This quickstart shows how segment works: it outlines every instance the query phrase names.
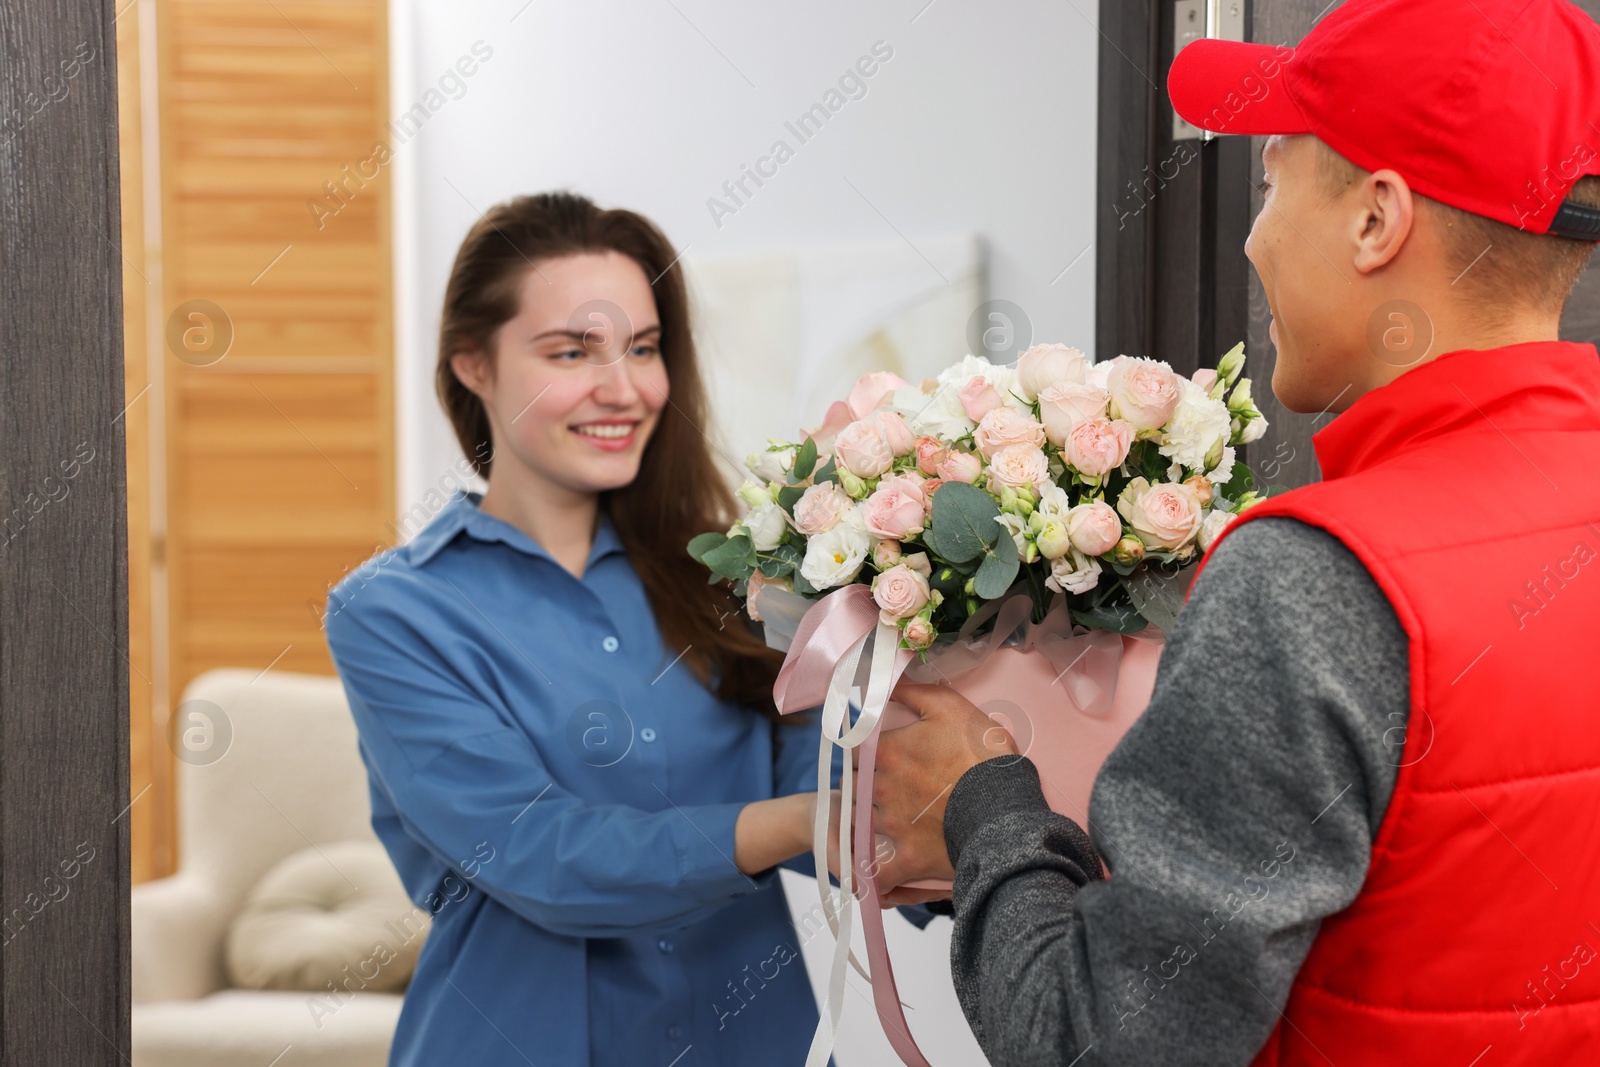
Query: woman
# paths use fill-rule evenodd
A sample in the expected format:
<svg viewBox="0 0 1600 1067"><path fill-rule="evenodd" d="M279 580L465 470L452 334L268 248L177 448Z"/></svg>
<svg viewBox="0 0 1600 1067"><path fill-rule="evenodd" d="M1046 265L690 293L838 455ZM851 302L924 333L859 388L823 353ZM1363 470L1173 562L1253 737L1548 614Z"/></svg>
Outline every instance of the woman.
<svg viewBox="0 0 1600 1067"><path fill-rule="evenodd" d="M775 866L810 850L818 728L775 723L770 694L778 658L741 624L736 601L685 554L690 537L729 524L734 505L705 438L706 409L675 250L647 219L564 193L518 198L491 210L465 238L446 287L436 384L463 451L489 484L484 494L458 493L413 540L376 558L332 591L326 627L369 769L374 824L414 900L435 915L401 1014L390 1065L733 1065L802 1061L818 1016Z"/></svg>

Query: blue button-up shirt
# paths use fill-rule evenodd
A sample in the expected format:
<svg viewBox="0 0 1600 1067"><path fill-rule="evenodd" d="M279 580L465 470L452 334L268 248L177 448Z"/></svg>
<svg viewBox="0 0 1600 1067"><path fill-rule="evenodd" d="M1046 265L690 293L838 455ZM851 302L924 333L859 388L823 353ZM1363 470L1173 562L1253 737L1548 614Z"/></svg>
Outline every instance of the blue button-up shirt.
<svg viewBox="0 0 1600 1067"><path fill-rule="evenodd" d="M491 1065L704 1067L802 1062L818 1015L799 949L816 928L795 929L774 870L747 878L733 863L735 819L746 802L815 789L817 726L777 726L754 709L719 700L664 646L644 590L613 528L602 522L581 578L574 577L522 531L479 510L477 494L457 494L411 543L378 555L343 580L330 595L325 630L359 730L361 754L369 773L373 823L413 900L435 916L397 1026L390 1066Z"/></svg>

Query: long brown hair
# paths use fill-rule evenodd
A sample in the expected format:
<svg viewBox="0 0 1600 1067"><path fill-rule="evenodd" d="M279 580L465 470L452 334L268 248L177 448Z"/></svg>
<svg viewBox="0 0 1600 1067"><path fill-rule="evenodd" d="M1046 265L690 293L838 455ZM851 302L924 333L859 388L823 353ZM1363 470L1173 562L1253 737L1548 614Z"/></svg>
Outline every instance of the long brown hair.
<svg viewBox="0 0 1600 1067"><path fill-rule="evenodd" d="M627 486L604 493L601 500L647 592L664 642L718 696L772 711L772 687L781 657L744 626L739 601L724 584L708 585L706 570L686 553L687 542L699 533L725 529L736 515L734 497L718 470L704 431L708 407L690 327L688 299L676 251L658 228L645 217L623 209L602 210L581 195L556 192L515 198L491 208L467 234L452 266L442 313L436 388L463 451L481 477L490 477L493 459L490 424L482 401L455 376L450 359L459 352L482 352L494 361L496 331L520 312L520 291L526 274L540 261L575 254L615 251L636 261L652 284L661 330L659 345L671 386L670 398L644 451L637 477Z"/></svg>

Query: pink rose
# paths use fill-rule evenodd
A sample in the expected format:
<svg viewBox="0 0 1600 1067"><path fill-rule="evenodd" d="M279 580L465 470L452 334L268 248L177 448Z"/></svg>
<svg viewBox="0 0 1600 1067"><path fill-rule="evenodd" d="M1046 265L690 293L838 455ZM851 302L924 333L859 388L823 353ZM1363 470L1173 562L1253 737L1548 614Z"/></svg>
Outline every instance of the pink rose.
<svg viewBox="0 0 1600 1067"><path fill-rule="evenodd" d="M950 450L937 438L929 436L922 436L917 438L914 446L919 470L927 476L937 475L939 467L944 461Z"/></svg>
<svg viewBox="0 0 1600 1067"><path fill-rule="evenodd" d="M1026 488L1040 490L1049 482L1049 461L1040 447L1028 444L1012 444L999 449L993 456L988 470L990 487L994 488L1005 487L1016 489Z"/></svg>
<svg viewBox="0 0 1600 1067"><path fill-rule="evenodd" d="M1218 377L1217 372L1214 368L1199 368L1192 376L1192 381L1208 394L1216 383Z"/></svg>
<svg viewBox="0 0 1600 1067"><path fill-rule="evenodd" d="M917 473L907 470L884 475L880 480L877 487L880 490L891 487L896 487L906 494L915 498L919 504L925 503L925 487L927 480Z"/></svg>
<svg viewBox="0 0 1600 1067"><path fill-rule="evenodd" d="M1009 445L1024 444L1041 447L1046 439L1044 426L1036 420L1009 407L1001 406L990 411L983 416L973 434L975 444L985 459L992 460L997 451Z"/></svg>
<svg viewBox="0 0 1600 1067"><path fill-rule="evenodd" d="M982 472L982 462L978 456L968 453L951 450L937 470L938 477L944 481L974 483Z"/></svg>
<svg viewBox="0 0 1600 1067"><path fill-rule="evenodd" d="M851 509L853 502L847 493L835 482L822 482L807 488L794 506L794 525L799 532L809 537L825 533L833 529Z"/></svg>
<svg viewBox="0 0 1600 1067"><path fill-rule="evenodd" d="M975 422L979 421L989 412L1001 406L1003 400L993 385L981 377L974 377L967 382L960 392L959 397L962 408L966 415Z"/></svg>
<svg viewBox="0 0 1600 1067"><path fill-rule="evenodd" d="M931 578L931 563L925 551L901 555L900 562L911 569L923 575L924 578Z"/></svg>
<svg viewBox="0 0 1600 1067"><path fill-rule="evenodd" d="M1070 431L1063 445L1063 457L1068 464L1086 477L1100 477L1119 466L1125 459L1134 438L1134 427L1122 419L1091 418L1080 422Z"/></svg>
<svg viewBox="0 0 1600 1067"><path fill-rule="evenodd" d="M868 532L876 537L897 540L916 534L923 529L925 517L924 503L920 489L913 492L899 482L879 487L865 502L864 524Z"/></svg>
<svg viewBox="0 0 1600 1067"><path fill-rule="evenodd" d="M1136 430L1158 429L1169 420L1180 399L1177 375L1172 372L1167 364L1152 360L1120 356L1112 361L1108 371L1107 386L1111 400L1111 414L1133 424Z"/></svg>
<svg viewBox="0 0 1600 1067"><path fill-rule="evenodd" d="M926 515L931 518L934 493L944 482L938 478L929 478L922 483L922 487Z"/></svg>
<svg viewBox="0 0 1600 1067"><path fill-rule="evenodd" d="M1037 398L1047 439L1058 447L1062 447L1074 426L1087 419L1105 417L1110 394L1104 389L1084 383L1063 383L1050 386L1038 394Z"/></svg>
<svg viewBox="0 0 1600 1067"><path fill-rule="evenodd" d="M804 434L815 441L819 455L830 454L834 451L836 435L854 420L847 403L836 401L829 407L822 425Z"/></svg>
<svg viewBox="0 0 1600 1067"><path fill-rule="evenodd" d="M861 419L878 407L885 397L908 383L891 372L877 371L862 376L851 388L846 403L854 419Z"/></svg>
<svg viewBox="0 0 1600 1067"><path fill-rule="evenodd" d="M876 416L872 415L851 423L839 431L834 443L835 456L839 465L856 476L865 479L876 478L892 466L895 456L893 448Z"/></svg>
<svg viewBox="0 0 1600 1067"><path fill-rule="evenodd" d="M906 621L902 630L902 637L906 648L915 651L922 651L931 646L936 636L936 632L931 622L921 617L917 616Z"/></svg>
<svg viewBox="0 0 1600 1067"><path fill-rule="evenodd" d="M1121 519L1113 508L1101 501L1094 501L1071 508L1068 512L1065 522L1071 545L1087 556L1100 556L1110 551L1122 537L1123 529Z"/></svg>
<svg viewBox="0 0 1600 1067"><path fill-rule="evenodd" d="M1147 548L1159 550L1178 550L1194 539L1200 528L1203 510L1192 488L1184 484L1165 482L1152 484L1142 477L1132 479L1124 489L1116 507Z"/></svg>
<svg viewBox="0 0 1600 1067"><path fill-rule="evenodd" d="M916 438L901 415L891 411L877 411L868 416L878 424L895 456L907 455L914 450Z"/></svg>
<svg viewBox="0 0 1600 1067"><path fill-rule="evenodd" d="M885 539L874 543L872 550L872 558L873 566L881 571L886 570L900 563L903 557L903 548L899 540Z"/></svg>
<svg viewBox="0 0 1600 1067"><path fill-rule="evenodd" d="M1059 344L1047 344L1032 346L1020 356L1016 365L1018 391L1028 400L1035 400L1047 388L1054 385L1083 382L1086 365L1085 356L1078 349Z"/></svg>
<svg viewBox="0 0 1600 1067"><path fill-rule="evenodd" d="M880 617L883 621L891 623L914 616L926 605L930 597L930 590L926 577L904 565L897 565L877 575L872 582L872 591L874 599L880 608Z"/></svg>

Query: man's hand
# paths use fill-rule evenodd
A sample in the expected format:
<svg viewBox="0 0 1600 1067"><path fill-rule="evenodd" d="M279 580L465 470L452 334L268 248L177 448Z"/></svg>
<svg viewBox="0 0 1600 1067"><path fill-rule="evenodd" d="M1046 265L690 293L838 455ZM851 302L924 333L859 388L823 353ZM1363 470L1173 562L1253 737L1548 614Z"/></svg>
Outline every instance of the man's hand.
<svg viewBox="0 0 1600 1067"><path fill-rule="evenodd" d="M1009 733L953 689L940 685L905 684L898 686L892 698L919 714L918 722L880 734L874 775L873 798L876 832L892 840L892 847L879 850L888 856L877 873L886 906L918 902L939 896L914 889L890 892L905 882L926 879L953 880L953 869L944 841L943 822L949 793L963 773L982 761L1020 751Z"/></svg>

